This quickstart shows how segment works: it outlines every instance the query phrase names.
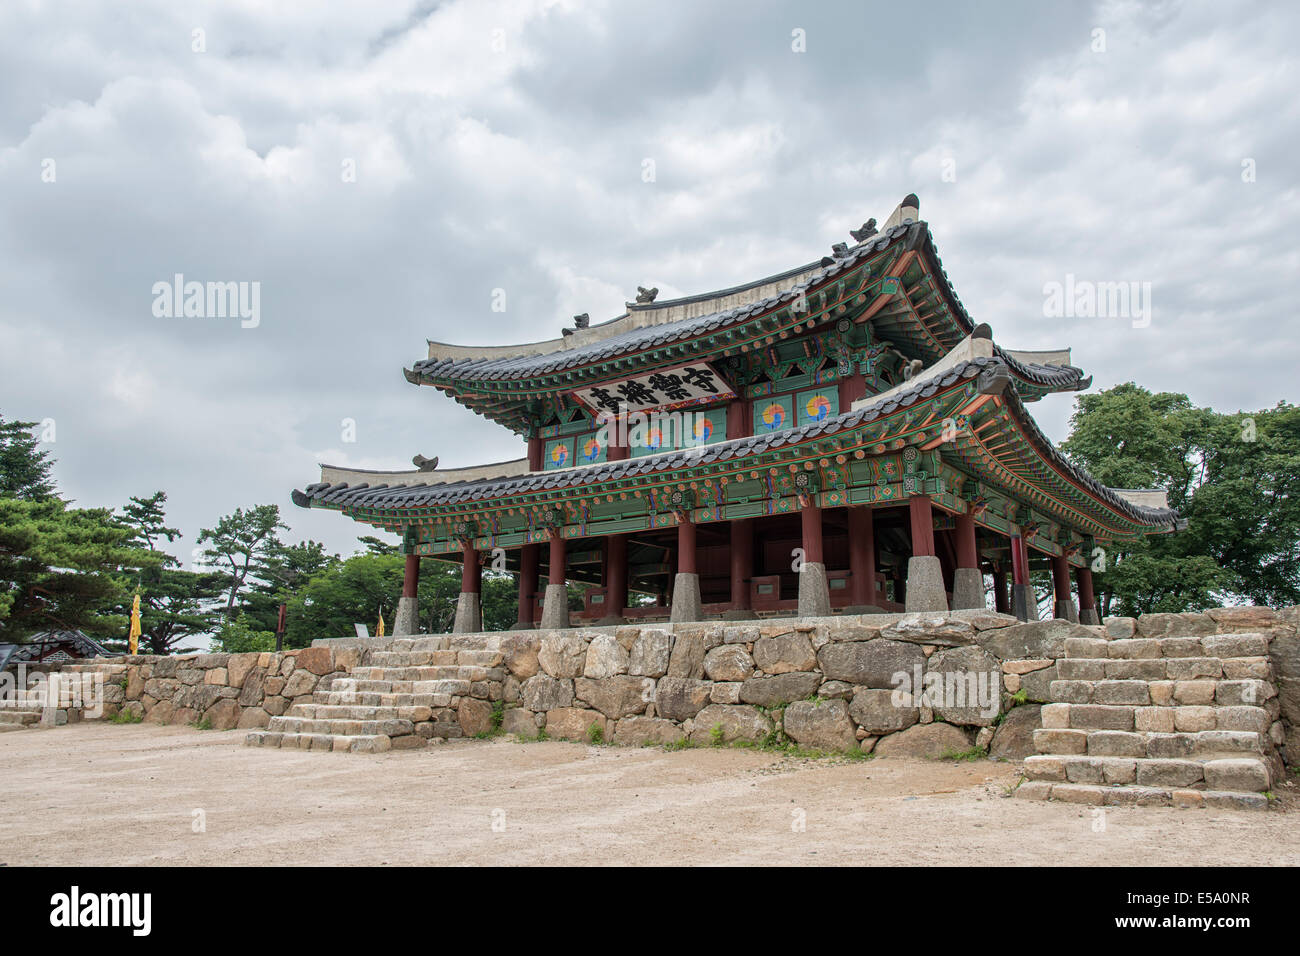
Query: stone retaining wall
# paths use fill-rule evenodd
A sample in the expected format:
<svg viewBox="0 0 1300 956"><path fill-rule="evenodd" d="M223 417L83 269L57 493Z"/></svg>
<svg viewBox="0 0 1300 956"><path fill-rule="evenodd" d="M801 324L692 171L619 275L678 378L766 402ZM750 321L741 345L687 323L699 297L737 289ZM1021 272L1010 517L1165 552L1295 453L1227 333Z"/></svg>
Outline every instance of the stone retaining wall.
<svg viewBox="0 0 1300 956"><path fill-rule="evenodd" d="M202 654L179 656L127 656L103 662L84 661L63 666L62 674L104 675L104 717L111 717L124 710L148 722L164 724L197 724L215 729L260 728L268 726L271 716L285 713L294 703L308 701L316 690L326 688L360 662L361 651L345 648L315 647L278 653Z"/></svg>
<svg viewBox="0 0 1300 956"><path fill-rule="evenodd" d="M629 745L646 743L787 740L812 748L932 756L978 746L1003 757L1023 757L1033 753L1032 736L1068 637L1193 637L1232 632L1266 635L1279 690L1276 707L1285 731L1282 749L1290 764L1300 752L1300 608L1244 608L1108 619L1098 627L1057 620L1023 623L1010 616L982 610L927 614L889 614L731 623L693 623L317 641L312 648L286 652L125 658L65 665L62 671L107 673L105 716L123 709L155 723L197 723L217 728L261 728L296 703L305 704L359 666L457 668L461 679L433 682L436 691L412 700L416 735L428 739L476 736L492 730L496 711L502 730L524 736L591 739ZM992 674L999 685L998 713L893 698L895 673L917 675Z"/></svg>
<svg viewBox="0 0 1300 956"><path fill-rule="evenodd" d="M812 749L935 756L979 747L1010 758L1032 753L1032 729L1038 726L1038 701L1045 700L1067 637L1097 637L1100 630L1060 621L1021 623L1011 616L985 611L961 611L941 614L875 615L737 623L707 623L318 641L317 645L361 651L364 665L376 668L428 668L431 673L458 673L461 679L429 682L435 693L411 703L431 706L428 728L417 725L416 733L438 737L474 736L490 730L496 701L503 731L528 736L600 740L627 745L678 742L790 741ZM940 675L965 682L981 674L992 706L930 706L915 695L894 695L899 672L924 682Z"/></svg>

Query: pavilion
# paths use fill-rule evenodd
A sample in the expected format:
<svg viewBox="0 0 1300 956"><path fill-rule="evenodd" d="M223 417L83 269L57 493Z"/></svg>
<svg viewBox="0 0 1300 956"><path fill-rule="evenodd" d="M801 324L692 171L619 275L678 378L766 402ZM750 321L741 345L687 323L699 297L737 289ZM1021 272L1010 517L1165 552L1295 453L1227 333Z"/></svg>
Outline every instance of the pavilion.
<svg viewBox="0 0 1300 956"><path fill-rule="evenodd" d="M481 630L480 576L487 561L518 576L518 628L569 626L566 581L586 584L580 620L603 624L662 617L676 621L975 608L991 604L1024 620L1039 616L1030 569L1051 570L1057 617L1097 624L1092 565L1113 543L1178 529L1181 520L1160 491L1107 488L1064 457L1038 429L1026 406L1052 392L1085 390L1092 380L1070 363L1069 349L1032 352L1005 349L967 315L949 281L913 194L877 229L872 219L817 262L737 287L663 302L644 288L622 316L592 326L583 314L557 338L517 346L458 346L429 341L427 356L404 373L410 383L433 387L527 440L526 457L456 470L416 455L414 471L384 472L322 466L320 481L292 494L299 506L330 509L400 535L407 568L394 634L416 630L416 592L421 556L451 559L464 565L455 631ZM652 596L654 603L629 606L629 592Z"/></svg>

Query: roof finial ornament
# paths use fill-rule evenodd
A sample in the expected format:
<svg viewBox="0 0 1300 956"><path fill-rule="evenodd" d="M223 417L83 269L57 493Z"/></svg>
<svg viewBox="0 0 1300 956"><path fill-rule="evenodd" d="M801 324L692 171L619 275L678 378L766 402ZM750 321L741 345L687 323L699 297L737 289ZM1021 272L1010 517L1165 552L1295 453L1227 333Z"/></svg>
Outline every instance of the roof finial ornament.
<svg viewBox="0 0 1300 956"><path fill-rule="evenodd" d="M657 287L648 289L638 286L638 290L636 300L636 304L648 304L653 303L659 291Z"/></svg>
<svg viewBox="0 0 1300 956"><path fill-rule="evenodd" d="M914 359L909 361L903 369L903 375L904 381L909 381L918 375L923 370L924 364L922 360L918 359Z"/></svg>
<svg viewBox="0 0 1300 956"><path fill-rule="evenodd" d="M436 469L439 461L438 457L427 458L419 453L412 457L412 462L420 472L430 472Z"/></svg>
<svg viewBox="0 0 1300 956"><path fill-rule="evenodd" d="M861 242L877 234L877 224L875 218L870 218L858 229L849 231L850 236L857 242Z"/></svg>
<svg viewBox="0 0 1300 956"><path fill-rule="evenodd" d="M844 258L848 256L848 248L847 243L840 242L832 244L832 255L836 258Z"/></svg>
<svg viewBox="0 0 1300 956"><path fill-rule="evenodd" d="M590 320L589 313L583 313L573 316L575 328L580 330L589 328Z"/></svg>

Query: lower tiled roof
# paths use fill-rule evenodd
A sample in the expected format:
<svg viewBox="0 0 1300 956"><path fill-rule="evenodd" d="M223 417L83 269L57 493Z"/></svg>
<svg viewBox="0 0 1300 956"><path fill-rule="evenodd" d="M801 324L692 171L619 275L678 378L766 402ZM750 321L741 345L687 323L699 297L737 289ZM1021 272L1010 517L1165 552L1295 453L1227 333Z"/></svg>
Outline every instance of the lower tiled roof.
<svg viewBox="0 0 1300 956"><path fill-rule="evenodd" d="M852 410L813 424L644 457L513 477L446 484L360 485L317 483L293 493L294 503L307 508L315 504L343 508L376 508L448 505L532 492L574 487L744 457L819 436L835 434L890 415L961 381L986 372L1006 378L1012 370L1005 356L997 355L964 361ZM1014 387L1003 392L1023 432L1041 455L1068 478L1117 513L1147 527L1173 527L1178 519L1176 510L1135 505L1070 462L1052 444L1026 412Z"/></svg>

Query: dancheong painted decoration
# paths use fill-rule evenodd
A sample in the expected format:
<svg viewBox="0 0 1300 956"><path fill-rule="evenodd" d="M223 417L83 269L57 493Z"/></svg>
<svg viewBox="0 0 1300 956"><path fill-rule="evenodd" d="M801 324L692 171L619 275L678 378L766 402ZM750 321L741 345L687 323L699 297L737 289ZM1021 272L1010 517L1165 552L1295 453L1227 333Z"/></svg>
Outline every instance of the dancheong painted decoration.
<svg viewBox="0 0 1300 956"><path fill-rule="evenodd" d="M520 627L570 625L565 583L581 584L585 604L576 619L596 623L649 619L698 620L995 606L1024 618L1038 616L1030 569L1052 572L1057 616L1096 623L1091 571L1110 543L1178 529L1180 520L1160 491L1106 488L1060 454L1038 428L1026 407L1049 393L1087 389L1092 380L1071 364L1069 350L1021 352L995 344L988 326L971 321L949 282L915 196L907 196L878 231L872 221L819 261L733 288L662 302L645 292L616 319L569 329L553 340L515 346L456 346L430 341L427 356L404 373L410 383L433 388L521 436L528 452L517 460L450 470L418 455L415 471L381 472L323 466L320 481L292 494L299 506L330 509L400 535L408 569L394 632L409 633L416 625L416 582L422 556L457 561L464 567L455 630L479 630L481 569L488 560L518 576Z"/></svg>

